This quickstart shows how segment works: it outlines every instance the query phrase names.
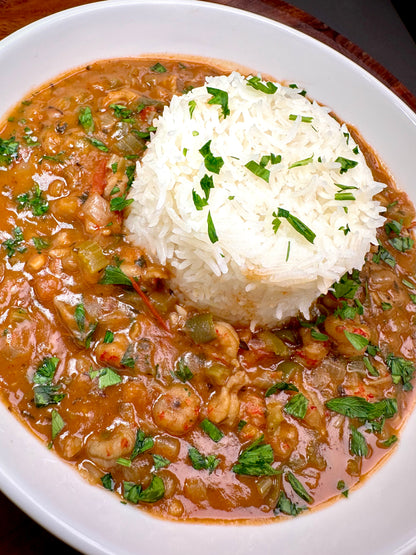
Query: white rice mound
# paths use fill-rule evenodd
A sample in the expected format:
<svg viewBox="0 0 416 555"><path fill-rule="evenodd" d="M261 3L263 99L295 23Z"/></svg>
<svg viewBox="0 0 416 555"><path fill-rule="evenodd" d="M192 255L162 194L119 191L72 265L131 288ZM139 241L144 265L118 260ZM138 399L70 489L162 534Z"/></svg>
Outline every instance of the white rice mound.
<svg viewBox="0 0 416 555"><path fill-rule="evenodd" d="M131 240L145 249L155 259L171 268L173 276L171 286L181 296L197 308L233 323L269 326L301 313L308 318L311 304L347 271L361 268L371 244L376 244L376 229L383 224L382 207L373 198L385 185L374 181L370 170L346 127L329 115L329 109L307 99L298 88L276 84L277 92L267 94L248 85L248 79L235 72L230 75L206 78L206 86L195 88L183 96L175 96L154 124L157 128L142 159L138 164L129 198L134 199L126 223ZM312 244L283 217L276 233L272 223L279 207L287 210L316 234ZM260 162L263 155L281 155L281 162L267 165L270 175L268 183L244 166L251 161ZM218 174L206 169L200 150L209 140L212 155L222 158L224 163ZM214 185L209 193L208 204L199 211L194 204L192 191L205 198L200 182L205 175L212 176ZM229 113L225 118L220 105L207 102L214 97L207 92L207 86L227 92ZM342 173L338 157L358 162L354 168ZM208 213L212 219L218 241L212 242L208 234ZM351 193L355 200L336 200L335 193ZM291 167L294 163L312 158L311 162ZM309 122L302 121L301 116L313 119Z"/></svg>

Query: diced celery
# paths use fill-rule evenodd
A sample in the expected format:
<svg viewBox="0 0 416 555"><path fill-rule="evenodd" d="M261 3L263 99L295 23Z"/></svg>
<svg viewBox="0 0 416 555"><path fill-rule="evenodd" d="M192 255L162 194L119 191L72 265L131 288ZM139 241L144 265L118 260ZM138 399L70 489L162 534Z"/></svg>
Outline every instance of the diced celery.
<svg viewBox="0 0 416 555"><path fill-rule="evenodd" d="M87 240L78 246L78 255L80 263L82 267L87 273L91 274L95 274L103 269L108 265L109 261L99 244L91 240Z"/></svg>

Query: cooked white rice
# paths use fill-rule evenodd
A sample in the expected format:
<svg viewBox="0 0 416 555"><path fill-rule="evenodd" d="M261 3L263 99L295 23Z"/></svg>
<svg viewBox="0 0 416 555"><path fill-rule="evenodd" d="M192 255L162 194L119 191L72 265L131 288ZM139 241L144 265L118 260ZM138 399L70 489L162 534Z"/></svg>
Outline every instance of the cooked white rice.
<svg viewBox="0 0 416 555"><path fill-rule="evenodd" d="M142 160L137 164L136 177L131 190L132 205L126 224L132 239L163 264L168 264L173 271L172 288L198 308L209 311L230 322L270 325L299 313L308 316L311 304L347 271L362 267L371 243L376 244L376 230L384 221L379 203L372 199L384 186L374 181L371 172L346 127L330 116L328 109L306 99L298 88L286 87L276 83L276 93L267 94L250 86L246 78L237 73L206 79L206 86L196 88L182 96L175 96L155 123L157 129ZM282 216L276 233L272 223L279 207L287 210L317 235L312 244ZM281 155L281 161L271 160L265 167L270 171L269 183L244 166L251 161L260 162L264 155ZM209 140L212 155L222 158L224 163L218 174L208 170L199 151ZM212 177L214 186L210 191L206 206L197 211L193 198L193 189L203 200L206 196L200 183L205 175ZM214 96L207 91L207 86L227 92L229 113L225 118L221 105L208 103ZM342 173L338 157L358 162L356 166ZM208 213L212 219L218 241L212 242L208 234Z"/></svg>

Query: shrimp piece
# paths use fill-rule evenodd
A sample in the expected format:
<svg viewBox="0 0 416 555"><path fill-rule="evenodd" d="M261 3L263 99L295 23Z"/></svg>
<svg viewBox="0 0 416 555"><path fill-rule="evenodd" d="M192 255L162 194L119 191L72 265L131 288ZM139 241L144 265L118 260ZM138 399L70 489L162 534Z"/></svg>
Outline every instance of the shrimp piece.
<svg viewBox="0 0 416 555"><path fill-rule="evenodd" d="M158 398L154 404L152 410L153 419L156 425L166 431L174 435L179 436L183 435L188 432L195 426L199 414L201 401L197 394L191 389L189 385L181 385L177 384L170 387L163 393Z"/></svg>
<svg viewBox="0 0 416 555"><path fill-rule="evenodd" d="M345 334L347 332L359 335L368 340L370 340L370 332L369 328L366 324L358 323L354 320L347 319L343 320L333 314L325 319L325 331L334 344L339 354L349 358L358 357L363 355L366 349L366 345L361 349L356 349L349 340Z"/></svg>
<svg viewBox="0 0 416 555"><path fill-rule="evenodd" d="M234 374L228 379L226 384L222 387L220 391L215 393L208 402L207 411L208 418L215 423L219 423L225 421L231 426L235 425L238 421L240 408L240 401L238 397L238 393L242 387L249 384L249 379L246 373L242 369Z"/></svg>
<svg viewBox="0 0 416 555"><path fill-rule="evenodd" d="M230 324L223 322L214 322L215 331L218 337L211 343L214 347L219 348L226 358L232 361L236 360L236 359L240 344L240 340L238 335L234 328Z"/></svg>
<svg viewBox="0 0 416 555"><path fill-rule="evenodd" d="M319 365L327 355L329 351L328 342L314 340L311 335L311 330L307 328L301 328L300 333L303 344L301 348L296 351L296 353L301 359L303 364L309 368L313 368Z"/></svg>
<svg viewBox="0 0 416 555"><path fill-rule="evenodd" d="M99 361L119 368L123 366L122 361L129 346L129 340L124 334L120 333L115 333L113 342L108 344L104 343L99 343L95 349L95 355Z"/></svg>
<svg viewBox="0 0 416 555"><path fill-rule="evenodd" d="M88 437L86 444L86 450L88 457L102 467L107 468L111 468L116 462L118 458L123 457L130 454L133 448L135 441L135 432L126 426L119 426L113 430L95 433Z"/></svg>
<svg viewBox="0 0 416 555"><path fill-rule="evenodd" d="M252 391L245 391L240 394L240 407L239 420L246 422L239 433L240 440L245 441L252 440L260 436L266 425L266 406L264 397Z"/></svg>

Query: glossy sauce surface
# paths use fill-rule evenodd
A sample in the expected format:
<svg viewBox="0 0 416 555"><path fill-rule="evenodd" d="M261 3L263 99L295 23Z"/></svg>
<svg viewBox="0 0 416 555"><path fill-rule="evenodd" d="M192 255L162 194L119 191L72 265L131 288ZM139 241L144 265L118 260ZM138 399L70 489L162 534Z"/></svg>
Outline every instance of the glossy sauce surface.
<svg viewBox="0 0 416 555"><path fill-rule="evenodd" d="M214 68L186 61L162 60L103 61L62 79L22 101L0 127L0 191L3 209L0 215L1 258L0 263L0 376L3 399L37 436L99 486L116 490L125 501L169 518L222 519L271 518L283 514L295 514L348 491L388 453L413 402L415 284L413 274L415 255L411 233L415 212L405 194L398 192L372 151L359 141L377 180L389 185L378 198L386 208L387 227L379 230L380 248L373 248L362 271L346 277L345 282L317 302L311 323L295 319L280 329L251 332L202 315L178 303L168 285L169 271L152 262L143 250L125 241L122 224L135 162L144 153L155 118L172 96L203 84L204 76L219 73ZM385 403L387 408L372 418L347 417L326 406L328 401L356 396L364 403ZM344 332L364 338L359 349ZM101 283L120 279L120 272L128 281L122 285Z"/></svg>

